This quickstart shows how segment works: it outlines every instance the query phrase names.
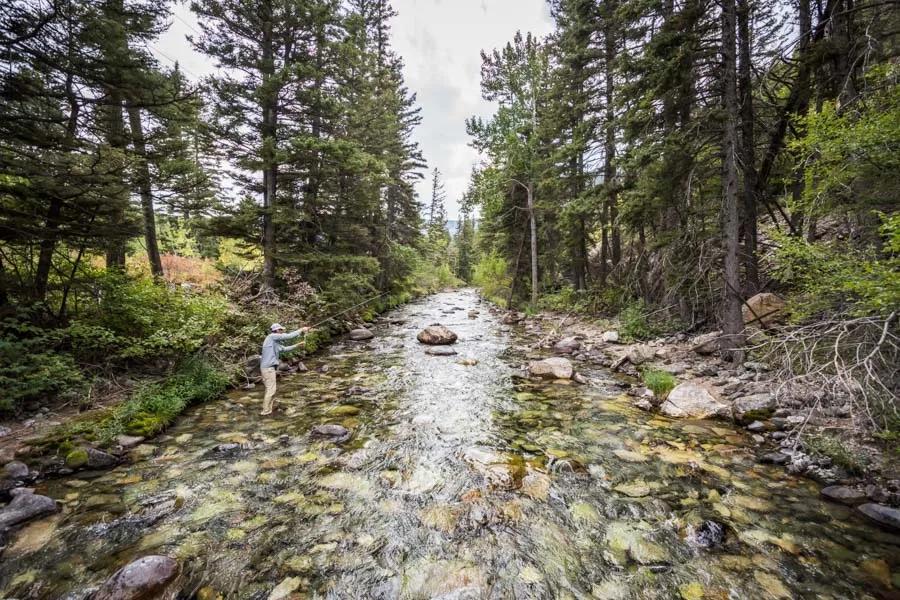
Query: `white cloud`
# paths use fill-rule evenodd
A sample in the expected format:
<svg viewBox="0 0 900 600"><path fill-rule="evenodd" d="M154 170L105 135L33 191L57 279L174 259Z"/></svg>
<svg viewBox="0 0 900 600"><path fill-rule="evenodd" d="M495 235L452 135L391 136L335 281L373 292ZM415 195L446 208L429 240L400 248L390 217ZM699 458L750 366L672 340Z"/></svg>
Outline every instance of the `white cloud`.
<svg viewBox="0 0 900 600"><path fill-rule="evenodd" d="M552 31L553 25L546 0L393 0L393 5L399 14L392 23L392 40L395 51L404 58L404 74L408 88L417 93L424 120L415 135L432 170L436 166L444 175L448 198L447 215L454 220L458 213L458 201L465 191L472 165L478 160L477 153L467 146L469 140L465 130L465 119L473 115L488 116L494 111L491 104L481 99L480 81L481 51L500 47L512 39L516 31L531 32L541 36ZM186 39L186 35L194 35L197 28L194 16L183 4L174 7L172 25L151 48L161 62L171 65L176 59L190 77L198 78L213 72L216 66L209 58L194 52ZM418 191L423 200L430 195L430 178L418 183Z"/></svg>

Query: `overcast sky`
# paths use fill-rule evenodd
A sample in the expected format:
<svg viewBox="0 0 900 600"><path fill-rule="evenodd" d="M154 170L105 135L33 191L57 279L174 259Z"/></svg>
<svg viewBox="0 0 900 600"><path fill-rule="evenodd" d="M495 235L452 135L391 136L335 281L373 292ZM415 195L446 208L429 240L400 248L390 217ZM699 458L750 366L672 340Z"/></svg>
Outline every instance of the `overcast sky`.
<svg viewBox="0 0 900 600"><path fill-rule="evenodd" d="M443 173L448 197L447 210L449 218L455 219L458 212L458 200L465 191L472 165L478 160L477 153L469 147L464 120L473 115L489 116L493 111L491 105L480 98L480 51L502 46L511 39L517 30L543 35L551 31L553 26L546 0L393 0L393 5L400 15L392 23L393 46L405 61L404 75L409 89L417 93L424 121L415 134L431 169L436 167ZM167 64L177 60L188 74L196 79L215 70L211 61L193 51L185 38L196 24L194 17L185 6L178 4L172 26L152 47L158 57ZM430 178L419 185L420 198L424 200L430 195Z"/></svg>

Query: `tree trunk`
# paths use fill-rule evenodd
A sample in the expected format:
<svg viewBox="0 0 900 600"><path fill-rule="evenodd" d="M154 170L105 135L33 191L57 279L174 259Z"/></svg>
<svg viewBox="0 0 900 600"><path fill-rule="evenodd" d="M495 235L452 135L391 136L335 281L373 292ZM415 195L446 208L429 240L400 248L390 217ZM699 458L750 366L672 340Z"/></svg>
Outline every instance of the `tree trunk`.
<svg viewBox="0 0 900 600"><path fill-rule="evenodd" d="M531 181L526 188L527 194L527 203L529 215L530 233L531 269L531 300L533 308L537 305L538 295L538 259L537 236L536 218L534 205L533 188L533 183Z"/></svg>
<svg viewBox="0 0 900 600"><path fill-rule="evenodd" d="M616 156L615 134L617 124L615 120L614 99L614 84L612 62L615 56L615 40L612 26L607 26L604 33L605 93L605 132L604 155L604 185L606 193L608 226L610 230L610 252L613 266L617 266L621 260L621 238L620 231L617 221L617 191L615 182L616 172L615 160Z"/></svg>
<svg viewBox="0 0 900 600"><path fill-rule="evenodd" d="M739 258L740 224L738 205L737 138L737 124L739 117L736 78L736 50L735 45L736 9L735 0L722 0L722 60L723 106L725 119L722 137L722 183L723 187L722 232L724 255L724 306L722 318L723 338L722 348L723 356L735 362L743 362L743 329Z"/></svg>
<svg viewBox="0 0 900 600"><path fill-rule="evenodd" d="M119 33L109 43L110 55L104 57L107 64L105 87L108 100L104 107L104 118L106 129L106 140L109 146L125 153L128 144L125 132L123 112L124 101L121 89L123 76L121 64L124 54L129 51L124 33ZM125 237L117 231L125 225L125 212L130 201L130 191L123 174L121 178L119 189L112 192L113 204L110 219L113 232L106 251L106 269L125 270ZM125 23L123 0L108 0L104 6L105 18ZM119 31L123 29L113 29Z"/></svg>
<svg viewBox="0 0 900 600"><path fill-rule="evenodd" d="M274 59L273 19L271 3L267 3L267 12L262 41L262 51L263 59L261 68L262 78L260 101L262 112L261 134L263 167L263 233L262 237L263 255L263 267L261 291L271 291L275 287L275 227L274 220L276 205L276 185L277 171L276 156L277 110L278 94L273 88L275 67Z"/></svg>
<svg viewBox="0 0 900 600"><path fill-rule="evenodd" d="M140 108L129 103L127 108L134 150L138 157L138 163L135 170L135 181L141 200L145 244L149 262L153 276L159 278L163 276L163 267L158 245L151 180L145 139L141 119Z"/></svg>
<svg viewBox="0 0 900 600"><path fill-rule="evenodd" d="M739 70L738 74L740 94L741 132L741 160L743 175L743 258L746 292L748 296L756 293L760 288L757 254L757 218L755 146L751 67L752 42L750 36L751 0L738 0L737 18L738 22L738 41L740 52Z"/></svg>

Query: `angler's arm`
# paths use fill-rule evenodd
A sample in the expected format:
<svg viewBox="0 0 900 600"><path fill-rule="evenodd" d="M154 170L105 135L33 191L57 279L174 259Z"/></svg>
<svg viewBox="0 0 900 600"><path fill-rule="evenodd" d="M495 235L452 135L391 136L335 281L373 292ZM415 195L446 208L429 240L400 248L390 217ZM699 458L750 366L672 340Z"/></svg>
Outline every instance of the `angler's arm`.
<svg viewBox="0 0 900 600"><path fill-rule="evenodd" d="M302 334L306 332L307 328L301 328L293 332L278 334L272 334L274 340L279 341L285 341L294 339Z"/></svg>

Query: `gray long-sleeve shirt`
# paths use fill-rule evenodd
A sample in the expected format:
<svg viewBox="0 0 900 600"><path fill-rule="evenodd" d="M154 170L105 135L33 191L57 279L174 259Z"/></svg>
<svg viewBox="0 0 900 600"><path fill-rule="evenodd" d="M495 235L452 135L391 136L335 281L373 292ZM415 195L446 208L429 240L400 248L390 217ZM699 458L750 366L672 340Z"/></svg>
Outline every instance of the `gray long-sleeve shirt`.
<svg viewBox="0 0 900 600"><path fill-rule="evenodd" d="M284 352L288 352L298 347L299 345L284 346L279 342L288 341L294 339L301 335L301 330L288 333L271 333L265 339L262 347L260 367L265 368L277 367L280 353Z"/></svg>

